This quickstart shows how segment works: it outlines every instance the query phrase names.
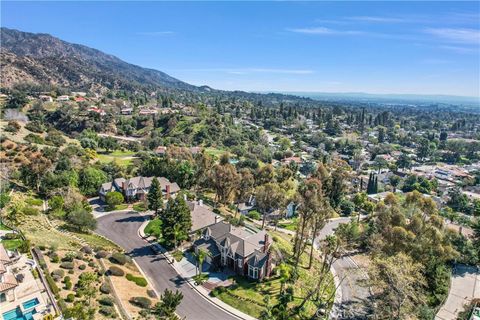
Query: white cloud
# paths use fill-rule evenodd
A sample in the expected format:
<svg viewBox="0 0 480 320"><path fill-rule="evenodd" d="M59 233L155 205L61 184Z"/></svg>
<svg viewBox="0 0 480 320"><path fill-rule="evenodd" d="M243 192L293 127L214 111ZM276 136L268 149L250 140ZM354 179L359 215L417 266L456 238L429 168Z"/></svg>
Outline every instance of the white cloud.
<svg viewBox="0 0 480 320"><path fill-rule="evenodd" d="M337 30L329 28L323 27L309 27L305 28L289 28L286 30L291 32L298 33L307 34L322 35L359 35L366 34L365 32L356 30Z"/></svg>
<svg viewBox="0 0 480 320"><path fill-rule="evenodd" d="M438 38L445 40L445 41L461 43L480 45L480 30L476 29L458 28L427 28L423 30L425 33L430 34Z"/></svg>
<svg viewBox="0 0 480 320"><path fill-rule="evenodd" d="M445 45L441 45L443 46L439 46L439 48L451 51L458 53L464 54L475 53L480 53L480 50L469 47L455 46Z"/></svg>
<svg viewBox="0 0 480 320"><path fill-rule="evenodd" d="M364 22L383 23L399 23L408 22L409 20L402 18L389 17L377 16L354 16L346 18L349 20Z"/></svg>

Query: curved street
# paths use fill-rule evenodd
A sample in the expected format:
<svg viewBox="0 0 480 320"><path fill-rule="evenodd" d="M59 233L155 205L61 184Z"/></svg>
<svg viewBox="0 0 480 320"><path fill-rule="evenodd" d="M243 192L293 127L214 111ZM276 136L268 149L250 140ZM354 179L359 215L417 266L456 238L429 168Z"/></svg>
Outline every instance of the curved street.
<svg viewBox="0 0 480 320"><path fill-rule="evenodd" d="M177 309L177 313L182 317L186 317L186 319L211 320L217 319L226 320L237 320L238 318L219 308L194 290L190 285L183 280L170 265L163 255L154 253L149 244L139 237L138 231L142 223L148 218L131 211L127 212L123 211L101 216L97 219L98 223L96 232L104 236L113 241L124 249L126 253L130 255L140 267L145 275L147 276L157 292L161 293L167 288L181 291L184 297L180 305Z"/></svg>

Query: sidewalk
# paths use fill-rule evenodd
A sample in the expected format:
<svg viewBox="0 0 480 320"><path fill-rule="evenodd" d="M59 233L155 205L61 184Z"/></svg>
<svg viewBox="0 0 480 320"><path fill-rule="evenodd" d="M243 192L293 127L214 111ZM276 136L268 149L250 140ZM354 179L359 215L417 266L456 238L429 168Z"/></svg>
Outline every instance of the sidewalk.
<svg viewBox="0 0 480 320"><path fill-rule="evenodd" d="M451 285L448 297L444 304L435 317L436 320L452 320L457 318L458 313L464 309L464 305L469 303L474 298L480 298L480 271L475 267L458 264L455 269L451 279Z"/></svg>
<svg viewBox="0 0 480 320"><path fill-rule="evenodd" d="M216 298L209 295L209 291L202 286L195 285L195 282L192 277L196 274L192 272L192 267L185 264L184 260L183 258L181 262L177 262L170 253L165 250L160 244L156 243L156 238L154 237L145 235L144 230L149 221L147 220L141 225L139 231L138 229L139 236L149 243L151 244L152 249L156 252L164 255L169 263L176 272L180 276L196 291L205 298L209 302L213 304L217 307L235 316L240 319L248 320L252 320L256 319L232 307L220 300Z"/></svg>

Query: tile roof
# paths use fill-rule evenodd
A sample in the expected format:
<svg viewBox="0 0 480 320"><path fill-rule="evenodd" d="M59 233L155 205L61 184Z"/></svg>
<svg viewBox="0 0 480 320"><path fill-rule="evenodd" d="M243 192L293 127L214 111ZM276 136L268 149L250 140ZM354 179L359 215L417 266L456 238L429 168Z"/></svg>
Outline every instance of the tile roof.
<svg viewBox="0 0 480 320"><path fill-rule="evenodd" d="M3 280L4 281L0 282L0 292L4 292L16 287L18 285L17 281L13 275L9 274L4 274L3 276Z"/></svg>

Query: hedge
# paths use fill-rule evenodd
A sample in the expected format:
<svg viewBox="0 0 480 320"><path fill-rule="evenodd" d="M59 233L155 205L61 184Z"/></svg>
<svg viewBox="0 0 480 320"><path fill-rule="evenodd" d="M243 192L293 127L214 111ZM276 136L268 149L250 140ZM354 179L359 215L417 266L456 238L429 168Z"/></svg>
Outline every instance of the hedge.
<svg viewBox="0 0 480 320"><path fill-rule="evenodd" d="M108 270L111 275L118 276L124 276L125 272L119 267L115 266L111 266Z"/></svg>
<svg viewBox="0 0 480 320"><path fill-rule="evenodd" d="M145 297L133 297L128 301L132 304L144 309L149 309L152 303L151 300Z"/></svg>
<svg viewBox="0 0 480 320"><path fill-rule="evenodd" d="M100 292L105 293L103 294L107 294L111 293L111 289L108 283L104 282L100 287Z"/></svg>
<svg viewBox="0 0 480 320"><path fill-rule="evenodd" d="M125 254L121 253L113 253L110 258L110 260L114 263L121 265L125 265L130 259Z"/></svg>
<svg viewBox="0 0 480 320"><path fill-rule="evenodd" d="M50 287L53 294L55 295L59 293L59 291L60 291L51 275L50 274L46 274L45 277L47 282Z"/></svg>
<svg viewBox="0 0 480 320"><path fill-rule="evenodd" d="M71 270L72 268L73 270L74 266L73 262L63 262L60 264L60 268L67 269Z"/></svg>
<svg viewBox="0 0 480 320"><path fill-rule="evenodd" d="M113 306L114 302L113 298L112 298L108 296L103 296L99 298L98 301L101 305L109 306Z"/></svg>
<svg viewBox="0 0 480 320"><path fill-rule="evenodd" d="M145 278L141 277L137 277L132 275L133 274L127 274L126 277L126 279L133 282L139 286L144 287L146 287L148 284Z"/></svg>

